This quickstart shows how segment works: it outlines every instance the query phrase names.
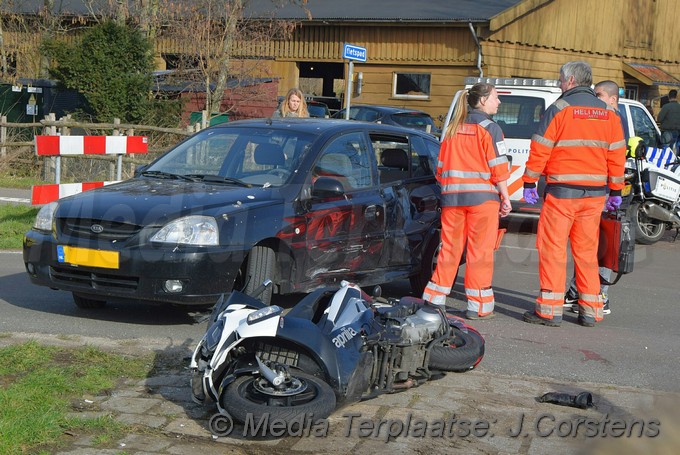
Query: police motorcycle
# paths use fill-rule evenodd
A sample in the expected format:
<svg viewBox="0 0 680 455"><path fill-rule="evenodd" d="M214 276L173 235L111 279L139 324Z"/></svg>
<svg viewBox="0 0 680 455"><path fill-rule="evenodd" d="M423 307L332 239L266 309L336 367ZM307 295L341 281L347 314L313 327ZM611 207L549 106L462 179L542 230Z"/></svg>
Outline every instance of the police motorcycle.
<svg viewBox="0 0 680 455"><path fill-rule="evenodd" d="M680 233L680 164L676 161L662 167L657 166L646 159L646 143L639 137L630 137L628 144L627 159L625 167L625 185L623 195L629 203L628 213L635 230L635 238L638 243L650 245L655 243L662 238L667 228L674 228Z"/></svg>
<svg viewBox="0 0 680 455"><path fill-rule="evenodd" d="M461 372L472 369L481 361L484 353L484 338L460 318L449 315L440 307L418 298L384 299L377 286L372 298L354 284L343 281L339 288L322 288L307 295L286 313L277 305L268 306L251 296L235 291L218 301L210 318L209 327L194 351L190 362L192 395L195 402L203 403L208 399L216 402L218 411L209 421L211 432L217 436L230 434L235 422L259 421L264 418L289 422L301 419L325 419L339 406L415 387L448 371Z"/></svg>

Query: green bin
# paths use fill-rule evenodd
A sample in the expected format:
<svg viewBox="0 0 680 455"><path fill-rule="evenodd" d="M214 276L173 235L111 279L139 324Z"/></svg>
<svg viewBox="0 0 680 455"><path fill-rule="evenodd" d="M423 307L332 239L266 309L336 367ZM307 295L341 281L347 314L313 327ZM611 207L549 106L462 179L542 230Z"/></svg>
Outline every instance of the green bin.
<svg viewBox="0 0 680 455"><path fill-rule="evenodd" d="M229 117L227 113L215 113L212 114L209 122L209 126L218 125L216 124L226 123L229 121ZM196 112L191 112L189 121L191 125L201 122L202 118L202 112L198 111L194 111Z"/></svg>

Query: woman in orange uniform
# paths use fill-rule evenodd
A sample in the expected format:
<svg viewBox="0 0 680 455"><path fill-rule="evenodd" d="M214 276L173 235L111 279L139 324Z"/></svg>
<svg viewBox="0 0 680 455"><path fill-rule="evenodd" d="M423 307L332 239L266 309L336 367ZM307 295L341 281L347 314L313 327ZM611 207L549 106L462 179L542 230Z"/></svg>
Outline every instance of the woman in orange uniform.
<svg viewBox="0 0 680 455"><path fill-rule="evenodd" d="M466 318L471 319L492 318L495 300L491 286L493 273L494 249L497 237L500 216L507 216L511 209L507 185L510 172L502 130L490 117L496 113L501 102L493 84L479 83L462 93L456 105L452 119L446 131L440 150L436 175L442 189L442 246L435 271L423 294L423 298L434 304L443 305L452 287L463 252L466 247L465 293L467 300Z"/></svg>

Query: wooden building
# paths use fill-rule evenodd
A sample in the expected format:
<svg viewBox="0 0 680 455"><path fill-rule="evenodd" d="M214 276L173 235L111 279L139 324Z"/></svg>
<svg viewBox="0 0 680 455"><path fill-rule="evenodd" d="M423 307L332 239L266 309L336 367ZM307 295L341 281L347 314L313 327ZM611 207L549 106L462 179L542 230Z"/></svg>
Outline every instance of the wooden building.
<svg viewBox="0 0 680 455"><path fill-rule="evenodd" d="M352 103L384 104L425 110L435 118L445 115L455 92L467 76L557 78L560 66L569 60L585 60L593 66L595 80L612 79L625 88L626 96L653 105L673 87L680 87L680 34L677 30L680 17L680 0L431 0L424 2L409 0L308 0L304 6L288 4L274 11L272 0L250 0L246 12L248 18L275 18L296 22L293 38L273 40L262 52L261 76L279 78L279 96L294 86L311 87L317 96L343 95L348 64L342 57L343 44L350 43L367 49L367 62L354 64L354 72L362 74L361 93L350 98ZM35 36L5 36L6 41L16 43L16 69L19 77L39 77L29 73L35 66L36 56L29 53ZM158 43L159 69L163 69L164 58L176 57L178 52L191 52L191 42L180 45L160 39ZM20 2L27 14L45 4L43 0L27 0ZM74 8L80 3L87 3L73 0L68 3Z"/></svg>
<svg viewBox="0 0 680 455"><path fill-rule="evenodd" d="M367 62L354 64L354 70L363 74L361 94L352 98L352 103L385 104L423 109L436 118L446 114L454 92L462 87L465 76L519 77L557 79L561 64L571 60L584 60L592 65L595 81L610 79L625 87L626 96L653 106L671 89L680 87L680 34L677 30L680 17L680 0L576 0L470 1L432 0L426 3L403 0L365 2L361 0L309 0L307 6L311 19L298 7L289 6L279 11L277 17L297 20L299 25L292 40L272 44L270 55L276 60L271 69L281 77L280 90L299 85L301 79L317 77L324 79L322 94L328 96L334 90L330 78L344 78L348 63L341 58L344 42L367 48Z"/></svg>

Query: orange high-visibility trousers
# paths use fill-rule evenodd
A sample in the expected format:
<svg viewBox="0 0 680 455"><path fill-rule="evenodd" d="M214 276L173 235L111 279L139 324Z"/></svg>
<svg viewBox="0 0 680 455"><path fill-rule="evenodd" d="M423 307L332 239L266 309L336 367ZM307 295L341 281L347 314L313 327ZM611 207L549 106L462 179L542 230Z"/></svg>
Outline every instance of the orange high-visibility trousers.
<svg viewBox="0 0 680 455"><path fill-rule="evenodd" d="M488 201L479 205L471 206L443 207L441 219L442 225L442 247L437 258L437 266L423 296L426 300L444 305L446 296L450 293L464 249L466 248L465 290L468 303L468 310L475 311L481 316L491 313L494 307L494 296L491 287L494 263L494 249L498 233L500 203L496 201Z"/></svg>
<svg viewBox="0 0 680 455"><path fill-rule="evenodd" d="M555 197L547 193L542 207L538 227L536 243L539 257L539 277L541 290L536 301L536 313L545 319L561 318L562 314L566 283L567 257L567 241L571 241L571 246L579 295L579 304L585 315L598 321L602 320L602 311L603 303L599 293L600 289L599 270L597 255L599 239L599 225L602 211L604 207L605 196L573 199Z"/></svg>

